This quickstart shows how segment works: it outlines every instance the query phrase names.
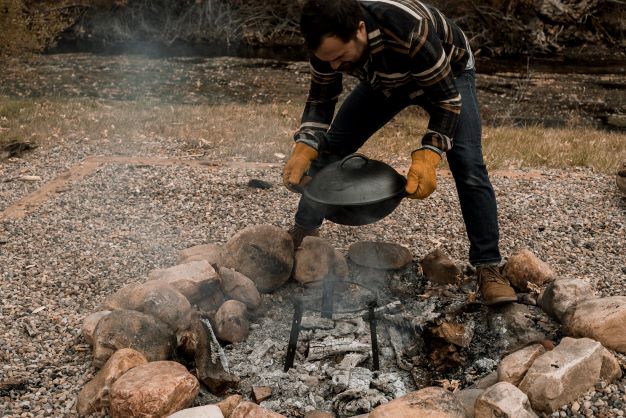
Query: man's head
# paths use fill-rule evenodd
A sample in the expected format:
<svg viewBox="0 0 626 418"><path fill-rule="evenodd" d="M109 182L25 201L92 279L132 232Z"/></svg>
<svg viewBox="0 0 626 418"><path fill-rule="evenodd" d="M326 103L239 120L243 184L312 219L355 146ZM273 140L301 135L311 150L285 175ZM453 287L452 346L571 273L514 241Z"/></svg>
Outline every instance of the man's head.
<svg viewBox="0 0 626 418"><path fill-rule="evenodd" d="M301 31L308 47L316 57L323 61L328 61L333 69L341 71L349 71L359 64L366 57L367 43L367 31L365 25L363 13L357 0L307 0L304 6L300 22Z"/></svg>

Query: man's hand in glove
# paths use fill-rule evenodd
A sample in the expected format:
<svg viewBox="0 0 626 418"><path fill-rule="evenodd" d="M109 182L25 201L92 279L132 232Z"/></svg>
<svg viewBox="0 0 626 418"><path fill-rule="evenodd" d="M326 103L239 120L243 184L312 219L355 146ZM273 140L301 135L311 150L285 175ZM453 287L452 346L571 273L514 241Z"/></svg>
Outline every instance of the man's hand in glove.
<svg viewBox="0 0 626 418"><path fill-rule="evenodd" d="M310 167L312 161L316 159L319 153L313 148L303 143L299 142L295 144L295 145L291 155L284 168L283 175L283 183L290 191L297 191L291 186L296 186L300 184L304 175Z"/></svg>
<svg viewBox="0 0 626 418"><path fill-rule="evenodd" d="M429 196L436 188L436 168L442 158L438 153L429 149L418 149L411 154L412 162L407 177L407 183L405 189L409 198L414 198L423 199Z"/></svg>

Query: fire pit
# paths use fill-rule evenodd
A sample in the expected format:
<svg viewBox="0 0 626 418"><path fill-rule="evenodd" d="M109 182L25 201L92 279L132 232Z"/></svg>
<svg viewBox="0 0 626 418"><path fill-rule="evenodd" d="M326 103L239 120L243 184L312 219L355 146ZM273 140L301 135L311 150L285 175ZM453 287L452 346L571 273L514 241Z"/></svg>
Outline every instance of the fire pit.
<svg viewBox="0 0 626 418"><path fill-rule="evenodd" d="M333 315L352 314L364 312L370 325L370 335L372 350L372 370L377 371L379 367L378 341L376 331L376 322L375 309L378 305L378 296L375 291L361 284L352 281L340 280L331 275L321 282L307 287L303 294L292 297L294 311L287 353L284 365L284 371L287 372L293 365L295 357L298 339L302 326L302 320L304 313L308 311L314 314L318 314L324 319L333 319Z"/></svg>

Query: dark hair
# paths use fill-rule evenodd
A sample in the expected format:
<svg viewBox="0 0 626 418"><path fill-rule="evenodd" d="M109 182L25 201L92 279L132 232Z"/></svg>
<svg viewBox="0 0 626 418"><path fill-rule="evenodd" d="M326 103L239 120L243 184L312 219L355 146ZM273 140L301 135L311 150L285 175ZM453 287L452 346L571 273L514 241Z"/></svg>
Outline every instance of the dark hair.
<svg viewBox="0 0 626 418"><path fill-rule="evenodd" d="M342 41L347 42L355 38L359 23L364 20L363 12L359 3L357 0L307 0L303 7L300 22L300 28L308 48L313 51L319 48L325 36L338 36Z"/></svg>

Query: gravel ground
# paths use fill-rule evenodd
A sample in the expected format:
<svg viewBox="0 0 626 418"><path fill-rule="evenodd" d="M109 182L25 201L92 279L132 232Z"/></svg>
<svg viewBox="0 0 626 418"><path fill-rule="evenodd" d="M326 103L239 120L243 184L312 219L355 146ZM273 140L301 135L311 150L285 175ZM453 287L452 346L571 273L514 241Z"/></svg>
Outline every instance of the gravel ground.
<svg viewBox="0 0 626 418"><path fill-rule="evenodd" d="M1 297L0 322L0 411L3 416L73 416L76 393L93 374L89 350L79 333L81 321L103 298L126 284L143 281L152 268L172 266L180 249L206 242L223 243L242 227L263 222L288 228L298 200L280 185L280 170L203 167L108 164L58 194L27 217L3 221L0 232ZM494 172L492 178L499 202L503 254L510 255L517 249L528 247L563 276L589 280L601 295L626 295L625 218L626 199L618 194L613 178L586 170ZM386 240L408 246L417 260L439 245L461 264L465 264L467 244L451 177L442 171L438 191L425 202L404 202L391 216L376 224L358 228L326 224L321 233L342 252L355 240ZM590 393L578 401L578 412L594 411L595 416L618 416L626 401L625 380ZM2 168L6 174L27 166L35 170L64 154L60 149L47 154L39 149L22 160L7 161ZM17 182L4 183L0 195L2 201L13 201L27 191ZM253 177L275 184L270 190L249 189L246 183ZM276 309L287 314L275 318L288 324L290 310L278 305ZM561 412L574 417L575 404ZM273 304L286 304L281 297L272 297ZM64 155L72 156L74 150L67 148ZM252 333L264 331L259 326Z"/></svg>

